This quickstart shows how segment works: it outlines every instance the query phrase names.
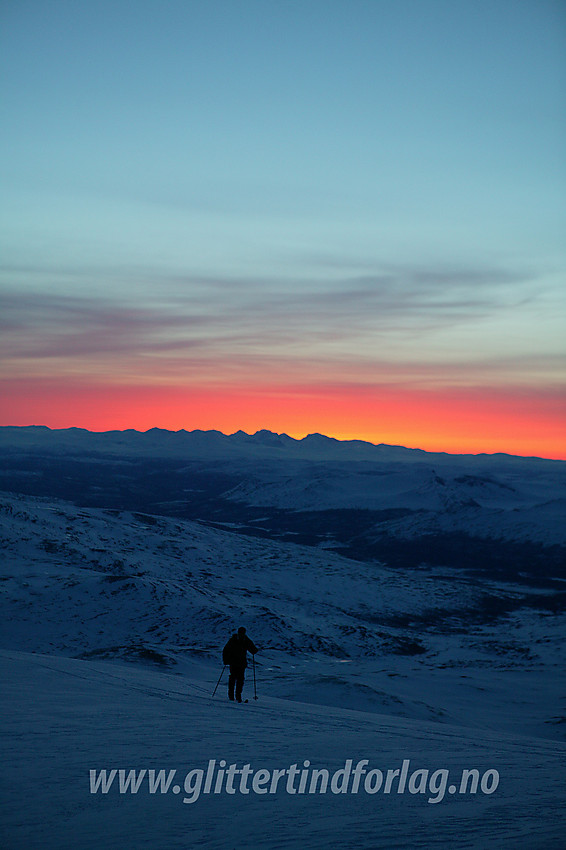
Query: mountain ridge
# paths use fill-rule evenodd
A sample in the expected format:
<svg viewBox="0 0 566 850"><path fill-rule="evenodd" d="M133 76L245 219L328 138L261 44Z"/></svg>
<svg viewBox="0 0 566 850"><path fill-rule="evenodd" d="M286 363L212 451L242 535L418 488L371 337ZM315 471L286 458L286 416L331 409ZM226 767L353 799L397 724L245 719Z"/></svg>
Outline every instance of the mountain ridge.
<svg viewBox="0 0 566 850"><path fill-rule="evenodd" d="M65 443L68 447L95 452L160 456L182 456L191 451L227 457L241 455L251 451L257 455L272 458L284 453L293 458L332 460L354 460L451 463L474 460L479 463L496 460L509 463L522 462L565 464L564 460L531 456L513 455L505 452L471 454L467 453L430 452L424 449L357 440L342 440L315 432L300 438L261 429L250 435L241 429L229 435L215 429L205 430L198 429L173 431L156 427L141 431L135 429L113 430L98 432L75 426L56 430L44 425L24 426L0 426L0 449L55 450Z"/></svg>

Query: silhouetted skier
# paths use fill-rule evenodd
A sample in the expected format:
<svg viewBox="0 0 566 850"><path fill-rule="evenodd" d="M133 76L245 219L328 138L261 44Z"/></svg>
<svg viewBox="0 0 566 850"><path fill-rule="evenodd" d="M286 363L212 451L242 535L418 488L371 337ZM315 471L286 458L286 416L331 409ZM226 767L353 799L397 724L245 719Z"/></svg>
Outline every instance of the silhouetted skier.
<svg viewBox="0 0 566 850"><path fill-rule="evenodd" d="M242 692L245 676L245 670L247 666L247 652L254 654L259 650L247 636L245 627L241 626L238 630L237 634L233 634L226 644L223 650L223 663L229 666L230 672L228 686L228 696L230 700L235 700L242 703Z"/></svg>

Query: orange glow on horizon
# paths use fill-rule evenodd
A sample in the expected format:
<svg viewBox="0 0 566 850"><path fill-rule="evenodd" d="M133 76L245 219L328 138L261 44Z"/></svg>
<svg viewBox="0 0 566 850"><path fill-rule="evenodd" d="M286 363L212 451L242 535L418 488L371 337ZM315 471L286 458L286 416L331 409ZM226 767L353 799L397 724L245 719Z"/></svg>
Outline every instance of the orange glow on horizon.
<svg viewBox="0 0 566 850"><path fill-rule="evenodd" d="M356 439L435 451L476 454L502 452L515 455L566 459L565 401L558 393L469 389L423 391L393 387L307 387L215 389L146 386L72 386L54 381L8 381L0 386L1 425L45 425L51 428L82 427L92 431L162 428L169 430L217 430L227 434L240 430L250 433L265 429L297 438L316 432L343 440Z"/></svg>

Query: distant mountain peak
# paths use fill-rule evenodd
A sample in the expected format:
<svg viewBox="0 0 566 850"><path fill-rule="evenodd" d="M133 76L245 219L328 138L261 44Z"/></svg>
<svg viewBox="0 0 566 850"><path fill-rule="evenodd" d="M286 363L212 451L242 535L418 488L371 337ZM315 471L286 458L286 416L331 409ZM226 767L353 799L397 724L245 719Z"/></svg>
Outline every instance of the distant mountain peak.
<svg viewBox="0 0 566 850"><path fill-rule="evenodd" d="M286 435L280 435L265 429L260 429L252 435L248 435L241 431L237 432L238 435L243 435L248 441L258 445L277 448L285 448L286 444L285 439ZM292 439L287 437L287 440Z"/></svg>
<svg viewBox="0 0 566 850"><path fill-rule="evenodd" d="M304 437L302 441L308 441L315 442L313 441L324 442L333 442L335 443L340 442L335 438L324 435L318 432L313 432Z"/></svg>

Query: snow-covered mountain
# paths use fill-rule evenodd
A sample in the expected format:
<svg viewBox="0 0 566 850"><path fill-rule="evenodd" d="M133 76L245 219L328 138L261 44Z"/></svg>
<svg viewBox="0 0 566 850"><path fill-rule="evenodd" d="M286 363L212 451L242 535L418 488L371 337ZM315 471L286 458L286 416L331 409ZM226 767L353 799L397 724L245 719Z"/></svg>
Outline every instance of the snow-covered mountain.
<svg viewBox="0 0 566 850"><path fill-rule="evenodd" d="M565 824L561 764L565 754L564 657L564 463L525 458L436 456L399 448L345 445L316 436L303 442L279 435L209 434L51 432L47 429L0 429L3 490L0 496L0 662L4 675L3 756L10 780L2 796L6 848L133 848L230 850L245 843L260 848L410 848L561 847ZM90 794L89 770L178 769L179 775L215 759L271 770L304 763L336 769L362 757L376 767L398 767L409 758L415 768L498 770L500 785L492 795L445 792L435 805L421 793L364 794L210 794L187 806L181 794ZM255 702L252 670L247 670L247 707L227 703L224 678L213 700L211 696L222 669L220 648L241 623L258 646Z"/></svg>
<svg viewBox="0 0 566 850"><path fill-rule="evenodd" d="M428 453L418 450L334 440L315 434L301 441L264 431L252 436L239 432L228 437L217 432L126 431L97 434L79 429L58 431L32 427L0 429L0 448L3 457L0 478L6 491L68 499L83 507L105 507L203 521L252 535L332 547L353 558L399 564L455 566L500 574L531 573L534 580L566 575L566 462L501 455L460 456Z"/></svg>

